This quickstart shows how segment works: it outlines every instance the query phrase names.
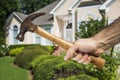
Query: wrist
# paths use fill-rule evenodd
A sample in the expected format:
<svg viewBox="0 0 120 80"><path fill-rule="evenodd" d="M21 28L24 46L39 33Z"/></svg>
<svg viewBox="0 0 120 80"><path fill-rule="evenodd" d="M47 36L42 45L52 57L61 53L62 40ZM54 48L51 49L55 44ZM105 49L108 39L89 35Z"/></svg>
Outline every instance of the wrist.
<svg viewBox="0 0 120 80"><path fill-rule="evenodd" d="M96 49L94 54L97 56L98 56L105 51L107 47L106 44L103 39L97 39L96 37L92 37L92 39L95 43L96 45Z"/></svg>

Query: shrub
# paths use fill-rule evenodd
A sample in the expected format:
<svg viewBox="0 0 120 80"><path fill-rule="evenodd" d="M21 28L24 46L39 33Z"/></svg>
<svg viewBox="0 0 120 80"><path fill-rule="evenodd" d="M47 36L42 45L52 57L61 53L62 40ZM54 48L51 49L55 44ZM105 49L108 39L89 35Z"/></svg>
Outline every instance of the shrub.
<svg viewBox="0 0 120 80"><path fill-rule="evenodd" d="M8 47L5 45L0 45L0 57L7 55L8 51Z"/></svg>
<svg viewBox="0 0 120 80"><path fill-rule="evenodd" d="M96 78L88 75L82 74L84 75L73 76L66 78L62 78L57 80L99 80Z"/></svg>
<svg viewBox="0 0 120 80"><path fill-rule="evenodd" d="M46 50L47 51L51 53L53 50L53 46L45 46L37 44L23 44L19 45L13 45L9 46L9 51L11 51L13 49L21 47L28 48L29 48L32 47L30 48L39 47Z"/></svg>
<svg viewBox="0 0 120 80"><path fill-rule="evenodd" d="M26 48L24 47L35 46L42 46L38 44L21 44L19 45L10 45L9 48L11 50L17 48L22 47Z"/></svg>
<svg viewBox="0 0 120 80"><path fill-rule="evenodd" d="M77 75L81 73L84 73L83 65L78 64L72 61L63 61L65 60L61 57L57 57L48 56L47 55L45 59L45 56L41 56L41 58L39 58L39 62L33 67L33 75L34 75L33 79L36 80L44 80L42 79L47 80L57 80L58 78L65 77L63 78L68 77L73 75ZM47 59L48 57L50 58L48 59Z"/></svg>
<svg viewBox="0 0 120 80"><path fill-rule="evenodd" d="M55 58L57 56L47 55L41 55L37 57L31 62L31 67L33 67L33 68L38 64L39 64L44 61L52 58Z"/></svg>
<svg viewBox="0 0 120 80"><path fill-rule="evenodd" d="M21 48L16 48L11 50L9 54L11 56L15 56L21 52L23 52L21 51L25 48L23 47L19 47Z"/></svg>
<svg viewBox="0 0 120 80"><path fill-rule="evenodd" d="M30 64L32 61L33 60L38 56L40 55L49 54L49 52L41 47L40 46L36 46L32 47L34 46L30 46L25 48L24 49L21 53L17 55L14 62L18 65L23 68L30 69L31 69L31 65Z"/></svg>

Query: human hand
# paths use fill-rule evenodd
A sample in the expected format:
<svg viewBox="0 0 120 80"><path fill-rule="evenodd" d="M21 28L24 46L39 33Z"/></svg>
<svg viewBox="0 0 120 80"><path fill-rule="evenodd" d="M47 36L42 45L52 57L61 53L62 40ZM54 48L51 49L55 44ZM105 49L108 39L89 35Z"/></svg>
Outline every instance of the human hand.
<svg viewBox="0 0 120 80"><path fill-rule="evenodd" d="M88 38L86 39L82 39L75 41L72 47L67 50L67 53L65 57L63 58L66 60L71 59L71 58L79 63L88 64L92 61L91 60L90 55L98 56L105 51L100 47L99 43L96 42L98 41L96 41L92 38Z"/></svg>

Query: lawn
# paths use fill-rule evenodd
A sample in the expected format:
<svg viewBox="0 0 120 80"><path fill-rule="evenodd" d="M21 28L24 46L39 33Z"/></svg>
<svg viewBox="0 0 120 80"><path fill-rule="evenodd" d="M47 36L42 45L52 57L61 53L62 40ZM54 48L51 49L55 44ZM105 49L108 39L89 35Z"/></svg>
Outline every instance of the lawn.
<svg viewBox="0 0 120 80"><path fill-rule="evenodd" d="M7 57L9 56L5 57L1 57L0 60L0 80L29 80L29 72L27 70L23 69L20 68L14 65L13 64L14 58L12 57Z"/></svg>

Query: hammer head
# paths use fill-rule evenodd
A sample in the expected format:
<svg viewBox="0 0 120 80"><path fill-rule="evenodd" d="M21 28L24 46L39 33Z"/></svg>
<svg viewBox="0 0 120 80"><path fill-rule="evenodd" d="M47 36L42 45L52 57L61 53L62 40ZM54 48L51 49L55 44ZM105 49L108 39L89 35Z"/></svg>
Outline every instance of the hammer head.
<svg viewBox="0 0 120 80"><path fill-rule="evenodd" d="M34 32L34 30L38 27L36 25L32 24L32 19L33 21L36 17L41 16L46 14L44 13L37 13L33 14L27 17L22 23L20 27L20 31L16 38L17 39L21 41L25 40L24 39L24 36L27 31Z"/></svg>

